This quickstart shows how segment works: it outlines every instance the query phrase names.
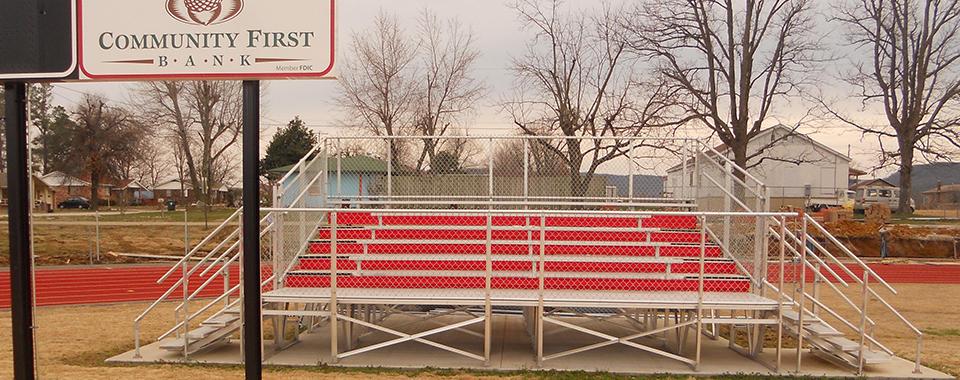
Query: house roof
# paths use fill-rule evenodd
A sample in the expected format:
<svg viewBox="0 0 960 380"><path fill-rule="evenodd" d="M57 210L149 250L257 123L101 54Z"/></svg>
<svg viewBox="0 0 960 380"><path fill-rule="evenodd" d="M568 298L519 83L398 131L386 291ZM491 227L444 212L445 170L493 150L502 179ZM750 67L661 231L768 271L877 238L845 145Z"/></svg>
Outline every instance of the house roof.
<svg viewBox="0 0 960 380"><path fill-rule="evenodd" d="M763 130L755 136L753 137L751 141L760 141L765 136L778 130L785 131L792 134L792 136L799 137L809 142L819 148L829 153L839 157L847 161L852 161L849 157L823 144L806 134L798 132L793 128L780 124L779 124ZM729 149L726 144L720 144L714 148L718 153L725 154ZM681 170L683 165L681 163L667 170L668 174L674 172ZM692 158L688 160L688 168L693 166L694 159ZM784 141L782 140L777 143L781 143Z"/></svg>
<svg viewBox="0 0 960 380"><path fill-rule="evenodd" d="M883 179L872 179L868 180L862 181L850 187L851 190L855 190L864 187L884 187L895 188L896 186L887 181Z"/></svg>
<svg viewBox="0 0 960 380"><path fill-rule="evenodd" d="M139 181L135 180L124 180L119 182L121 184L113 190L144 190L148 189L146 186L142 185Z"/></svg>
<svg viewBox="0 0 960 380"><path fill-rule="evenodd" d="M379 159L363 155L342 157L340 160L340 168L342 172L355 173L365 173L378 174L387 172L387 162ZM283 175L289 172L296 164L268 170L271 174ZM330 157L328 160L328 170L334 171L337 170L337 157Z"/></svg>
<svg viewBox="0 0 960 380"><path fill-rule="evenodd" d="M921 194L934 194L941 193L956 192L960 192L960 184L951 184L949 185L943 185L924 192Z"/></svg>
<svg viewBox="0 0 960 380"><path fill-rule="evenodd" d="M6 172L0 172L0 188L8 188L8 180ZM41 185L45 187L50 187L47 183L42 180L42 178L36 175L32 175L35 185Z"/></svg>
<svg viewBox="0 0 960 380"><path fill-rule="evenodd" d="M849 168L849 175L852 176L860 176L868 174L866 173L868 172L858 169L854 168L850 167L852 168Z"/></svg>
<svg viewBox="0 0 960 380"><path fill-rule="evenodd" d="M60 171L55 171L42 176L41 178L48 186L57 187L81 187L90 186L91 183L65 173Z"/></svg>

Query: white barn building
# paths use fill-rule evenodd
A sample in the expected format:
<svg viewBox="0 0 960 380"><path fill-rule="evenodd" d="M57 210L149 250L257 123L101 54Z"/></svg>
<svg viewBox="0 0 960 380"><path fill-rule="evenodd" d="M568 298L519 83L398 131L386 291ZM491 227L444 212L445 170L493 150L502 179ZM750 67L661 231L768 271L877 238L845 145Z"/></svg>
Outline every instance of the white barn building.
<svg viewBox="0 0 960 380"><path fill-rule="evenodd" d="M759 180L767 185L771 199L770 210L776 210L783 206L803 207L816 204L835 205L842 205L846 197L851 158L787 126L777 125L763 131L751 140L748 147L748 155L752 155L762 148L767 147L763 154L751 159L748 164L748 172ZM680 195L684 171L682 165L678 165L668 170L665 191ZM721 182L722 174L717 165L703 165L703 172ZM687 173L688 188L693 188L694 178L693 164L688 162ZM723 145L715 149L733 161L733 152ZM714 196L709 194L700 194L700 198Z"/></svg>

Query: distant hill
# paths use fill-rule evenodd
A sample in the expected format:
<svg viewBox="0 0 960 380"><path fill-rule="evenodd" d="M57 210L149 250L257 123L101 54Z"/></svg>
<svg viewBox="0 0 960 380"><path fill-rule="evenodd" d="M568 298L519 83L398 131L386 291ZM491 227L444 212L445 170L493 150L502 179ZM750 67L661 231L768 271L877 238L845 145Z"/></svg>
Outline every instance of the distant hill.
<svg viewBox="0 0 960 380"><path fill-rule="evenodd" d="M955 162L953 163L938 163L919 165L914 166L913 171L913 185L912 198L919 203L923 199L921 195L924 192L936 188L938 182L942 182L943 185L960 184L960 163ZM900 173L895 173L889 177L885 179L895 185L899 185Z"/></svg>

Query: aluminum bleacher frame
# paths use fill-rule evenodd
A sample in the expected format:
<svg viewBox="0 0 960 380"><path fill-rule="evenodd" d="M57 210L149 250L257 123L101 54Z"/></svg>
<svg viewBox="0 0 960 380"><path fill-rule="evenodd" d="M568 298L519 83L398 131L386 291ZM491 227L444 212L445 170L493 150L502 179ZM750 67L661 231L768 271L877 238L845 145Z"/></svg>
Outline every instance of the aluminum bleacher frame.
<svg viewBox="0 0 960 380"><path fill-rule="evenodd" d="M865 313L870 302L895 315L917 340L916 369L919 373L923 334L871 286L897 292L807 214L795 212L769 212L767 186L701 140L679 138L522 136L516 137L326 137L285 175L274 188L274 207L262 211L262 315L273 322L274 332L295 329L290 340L285 334L273 334L277 351L297 344L300 334L326 327L330 330L330 362L411 341L421 343L489 364L493 314L523 317L537 363L612 345L622 345L679 361L697 369L701 361L701 339L727 339L732 350L758 361L768 329L776 329L776 361L764 364L778 372L783 371L782 343L785 336L795 338L802 347L858 373L894 354L873 335L876 322ZM140 353L140 323L162 302L182 292L172 328L159 338L162 349L188 356L230 340L240 287L229 287L229 269L241 256L238 231L222 237L240 219L237 212L179 261L160 281L179 275L182 279L199 270L209 278L199 286L180 280L134 320L135 353ZM616 139L627 164L628 189L611 197L574 196L552 187L563 182L554 177L537 178L531 156L533 148L550 140L576 140L588 146L602 139ZM401 179L412 180L393 156L392 144L441 139L459 138L486 147L486 174L463 174L463 184L438 185L437 176L426 172L436 189L403 189ZM634 187L643 159L661 166L666 151L681 163L674 168L687 180L665 185L657 197ZM345 172L345 142L380 151L387 164L380 168L362 167L377 176ZM492 152L503 142L522 142L523 168L497 173ZM600 339L596 344L556 351L549 342L550 331L571 330ZM480 353L437 342L434 336L454 330L483 341ZM187 306L220 275L224 278L223 294L195 311ZM391 323L398 314L437 326L413 332ZM644 225L644 219L682 217L697 222L672 229L668 223ZM613 335L585 326L584 321L618 326L626 333ZM597 220L632 218L637 225L588 224L589 217ZM339 216L369 212L367 223L341 223ZM360 194L348 194L344 179L352 174L359 183ZM829 305L819 295L821 288L840 296L841 302ZM852 261L864 272L861 278L851 272L839 259ZM848 286L863 290L858 301L841 291ZM424 247L456 248L455 252L421 252ZM373 334L393 338L362 346ZM711 273L732 263L736 273ZM800 372L802 350L797 350L794 367ZM852 331L853 342L832 326ZM729 337L721 337L719 326L729 326ZM383 222L393 216L410 224ZM217 240L224 239L211 251L202 250ZM853 319L841 314L841 308L854 312ZM458 219L430 219L444 214ZM419 277L422 270L441 272ZM200 315L215 311L206 321Z"/></svg>

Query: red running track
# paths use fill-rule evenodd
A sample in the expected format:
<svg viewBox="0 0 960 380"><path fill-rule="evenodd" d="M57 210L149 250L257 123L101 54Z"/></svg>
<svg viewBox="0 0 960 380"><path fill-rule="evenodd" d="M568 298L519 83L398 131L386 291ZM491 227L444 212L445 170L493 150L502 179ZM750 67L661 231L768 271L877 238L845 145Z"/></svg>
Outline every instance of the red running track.
<svg viewBox="0 0 960 380"><path fill-rule="evenodd" d="M153 301L163 294L177 279L171 279L162 284L157 284L156 280L169 268L165 266L124 266L91 268L39 269L36 273L38 306L93 304L144 301ZM928 284L960 284L960 265L941 265L871 264L870 267L891 284L911 283ZM0 308L10 308L10 284L8 272L0 272ZM214 297L222 294L222 281L215 280L202 294L206 297ZM203 280L195 275L190 280L191 288L201 285ZM236 268L231 274L232 285L236 284L238 277ZM775 265L771 270L771 281L776 281ZM863 272L851 266L851 270L860 277ZM181 296L179 291L173 297Z"/></svg>
<svg viewBox="0 0 960 380"><path fill-rule="evenodd" d="M143 301L152 301L157 299L173 284L180 278L176 274L162 284L155 282L170 268L166 266L144 266L140 265L130 266L125 265L112 267L39 269L35 272L37 306L74 305ZM9 271L0 272L0 308L10 308L10 280ZM223 293L223 279L216 279L200 294L204 297L217 297ZM199 287L208 278L200 278L200 269L190 278L189 285L192 291ZM236 285L239 279L238 268L233 268L230 278L232 285ZM178 289L170 296L174 299L182 297L182 290Z"/></svg>
<svg viewBox="0 0 960 380"><path fill-rule="evenodd" d="M960 284L960 265L936 265L914 264L883 264L876 263L867 265L882 278L890 284ZM785 281L792 282L800 276L799 264L791 263L786 265L784 273ZM768 272L770 281L775 284L779 279L779 265L772 264ZM830 266L845 282L853 282L852 278L836 264ZM847 264L848 269L859 278L863 279L863 270L855 264ZM808 267L806 277L807 282L813 282L813 271ZM837 282L830 273L821 268L822 273L833 282Z"/></svg>

